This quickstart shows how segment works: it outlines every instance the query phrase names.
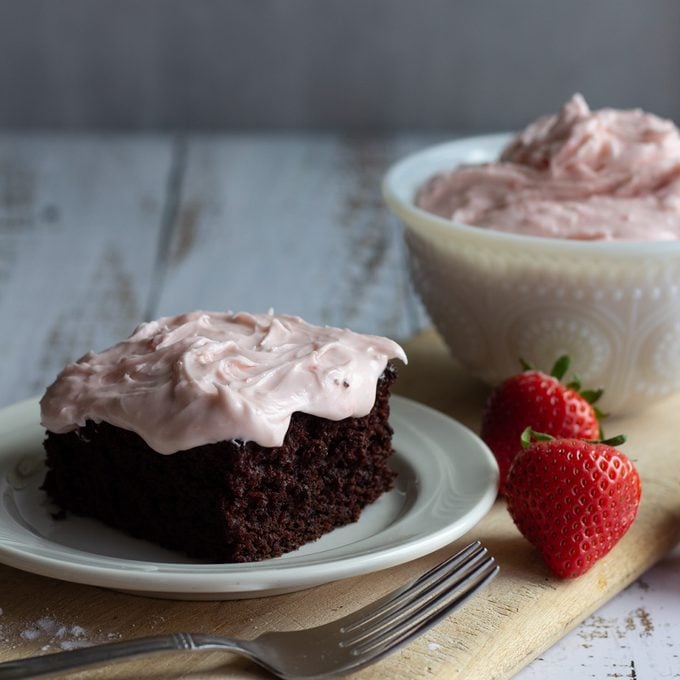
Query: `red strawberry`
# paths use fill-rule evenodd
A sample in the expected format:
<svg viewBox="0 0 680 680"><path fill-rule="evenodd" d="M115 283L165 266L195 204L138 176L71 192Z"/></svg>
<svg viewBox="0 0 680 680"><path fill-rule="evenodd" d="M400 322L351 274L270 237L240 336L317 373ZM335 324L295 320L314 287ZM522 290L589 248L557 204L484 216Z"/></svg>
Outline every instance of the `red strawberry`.
<svg viewBox="0 0 680 680"><path fill-rule="evenodd" d="M499 493L503 494L509 468L520 447L520 437L525 428L530 427L535 431L543 432L553 436L594 440L601 438L599 419L600 414L592 404L601 396L602 391L589 391L579 392L580 386L577 381L564 385L561 381L569 366L569 357L563 356L556 362L550 375L527 367L525 371L509 378L493 390L486 404L482 419L481 436L495 455L500 470Z"/></svg>
<svg viewBox="0 0 680 680"><path fill-rule="evenodd" d="M627 531L637 514L641 491L640 479L631 461L611 444L624 439L598 443L572 439L554 439L540 435L533 435L544 440L528 443L517 455L511 467L506 484L507 508L519 530L538 550L546 563L555 574L563 578L578 576L585 572L599 559L608 553Z"/></svg>

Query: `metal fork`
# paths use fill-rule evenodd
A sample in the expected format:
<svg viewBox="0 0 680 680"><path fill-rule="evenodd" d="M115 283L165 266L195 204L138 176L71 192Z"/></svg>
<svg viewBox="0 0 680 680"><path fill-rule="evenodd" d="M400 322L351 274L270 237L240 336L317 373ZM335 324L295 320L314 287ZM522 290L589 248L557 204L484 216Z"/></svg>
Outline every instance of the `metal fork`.
<svg viewBox="0 0 680 680"><path fill-rule="evenodd" d="M252 640L238 640L207 635L182 633L142 638L0 663L0 680L13 680L47 675L172 650L222 650L244 655L280 678L309 680L345 674L370 664L407 643L446 617L494 577L499 569L492 558L477 540L458 553L411 582L348 616L314 628L295 631L265 633Z"/></svg>

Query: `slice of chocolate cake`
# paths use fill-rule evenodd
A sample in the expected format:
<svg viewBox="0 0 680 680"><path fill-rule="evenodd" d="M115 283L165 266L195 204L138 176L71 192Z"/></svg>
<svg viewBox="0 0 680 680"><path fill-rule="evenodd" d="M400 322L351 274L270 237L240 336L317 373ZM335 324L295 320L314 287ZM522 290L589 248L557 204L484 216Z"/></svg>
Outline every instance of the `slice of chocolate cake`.
<svg viewBox="0 0 680 680"><path fill-rule="evenodd" d="M210 562L245 562L278 556L358 518L361 510L392 486L394 474L386 464L392 451L389 418L389 391L396 374L389 358L405 359L402 349L390 340L307 324L297 317L197 312L141 325L128 340L100 354L89 354L64 369L42 400L42 418L48 432L45 441L48 471L42 488L64 510L96 518L133 535Z"/></svg>

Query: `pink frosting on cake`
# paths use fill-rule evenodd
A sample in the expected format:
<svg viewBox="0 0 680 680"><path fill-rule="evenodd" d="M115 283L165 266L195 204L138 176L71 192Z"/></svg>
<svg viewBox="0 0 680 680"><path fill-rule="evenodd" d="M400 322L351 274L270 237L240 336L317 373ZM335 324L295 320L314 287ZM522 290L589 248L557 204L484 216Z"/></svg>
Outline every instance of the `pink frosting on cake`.
<svg viewBox="0 0 680 680"><path fill-rule="evenodd" d="M466 224L520 234L567 239L600 240L680 240L680 133L673 123L640 110L621 111L612 109L591 111L581 95L575 95L557 115L540 118L513 139L502 153L499 162L461 168L434 176L418 192L416 204L424 210Z"/></svg>
<svg viewBox="0 0 680 680"><path fill-rule="evenodd" d="M86 420L103 421L138 433L152 449L166 454L224 440L254 441L263 447L281 446L293 413L298 411L333 420L367 415L374 404L377 381L391 358L407 361L401 346L386 338L355 333L349 330L311 325L296 316L265 314L194 312L141 324L128 339L100 353L89 353L64 368L41 400L42 425L54 433L65 433L85 424Z"/></svg>

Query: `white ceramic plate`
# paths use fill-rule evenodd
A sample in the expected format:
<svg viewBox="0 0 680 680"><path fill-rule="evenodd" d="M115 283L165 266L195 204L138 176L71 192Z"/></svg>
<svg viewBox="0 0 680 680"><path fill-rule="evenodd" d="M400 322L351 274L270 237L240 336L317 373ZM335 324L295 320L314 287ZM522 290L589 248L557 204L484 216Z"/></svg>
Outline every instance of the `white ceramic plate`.
<svg viewBox="0 0 680 680"><path fill-rule="evenodd" d="M153 596L180 599L232 599L264 596L301 589L393 566L423 556L453 541L471 529L490 510L496 495L498 469L492 454L476 435L454 420L421 404L393 396L391 423L395 431L393 465L398 473L396 487L364 511L358 522L336 530L298 550L278 558L247 564L197 564L182 556L108 528L95 521L73 516L55 521L50 513L54 510L39 487L45 474L37 400L23 402L0 411L0 562L26 571L65 580Z"/></svg>

